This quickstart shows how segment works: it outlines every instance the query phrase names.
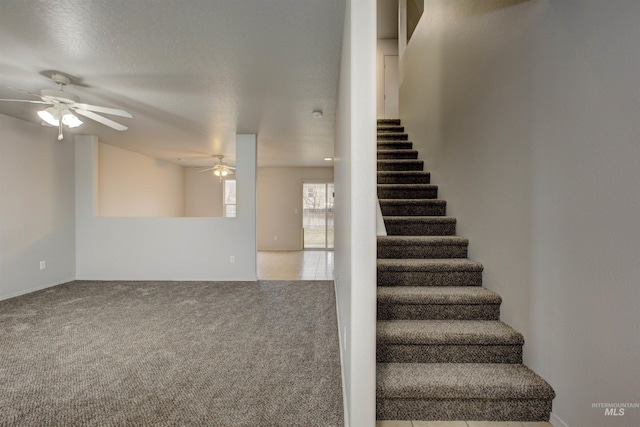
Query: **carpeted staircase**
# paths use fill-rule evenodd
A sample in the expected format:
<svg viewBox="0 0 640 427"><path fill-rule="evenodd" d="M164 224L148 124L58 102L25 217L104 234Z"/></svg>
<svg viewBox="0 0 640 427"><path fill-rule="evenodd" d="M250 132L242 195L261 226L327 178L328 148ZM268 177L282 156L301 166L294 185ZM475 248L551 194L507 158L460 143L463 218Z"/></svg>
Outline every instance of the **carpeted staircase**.
<svg viewBox="0 0 640 427"><path fill-rule="evenodd" d="M499 295L482 287L482 265L467 258L468 239L456 236L456 219L446 216L446 202L437 198L437 186L430 184L430 177L398 120L378 120L378 196L388 235L377 238L377 317L377 420L480 420L503 421L548 421L555 392L543 379L522 364L523 336L499 320L501 299Z"/></svg>

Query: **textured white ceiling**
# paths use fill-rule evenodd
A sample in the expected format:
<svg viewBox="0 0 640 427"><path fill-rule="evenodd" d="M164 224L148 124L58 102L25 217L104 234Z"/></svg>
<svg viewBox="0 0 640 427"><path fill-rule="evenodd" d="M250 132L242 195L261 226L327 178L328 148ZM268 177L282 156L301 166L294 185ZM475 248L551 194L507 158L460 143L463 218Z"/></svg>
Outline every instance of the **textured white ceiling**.
<svg viewBox="0 0 640 427"><path fill-rule="evenodd" d="M132 113L133 119L113 118L129 127L128 131L118 132L86 120L74 133L95 134L104 142L172 161L203 153L233 156L235 133L258 133L259 164L263 166L286 165L327 166L324 157L332 157L344 9L344 0L2 0L0 5L0 98L34 99L5 87L12 86L33 92L56 87L48 78L52 70L71 75L74 84L65 89L79 96L82 102L124 109ZM37 123L38 105L0 102L0 113ZM316 107L325 111L322 119L314 119L311 113ZM57 132L52 128L52 142Z"/></svg>

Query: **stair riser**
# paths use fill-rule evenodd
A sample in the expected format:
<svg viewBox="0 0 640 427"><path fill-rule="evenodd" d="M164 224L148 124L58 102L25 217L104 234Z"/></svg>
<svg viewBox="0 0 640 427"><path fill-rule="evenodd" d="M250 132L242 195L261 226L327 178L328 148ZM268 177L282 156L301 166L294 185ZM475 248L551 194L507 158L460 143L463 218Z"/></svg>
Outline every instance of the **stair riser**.
<svg viewBox="0 0 640 427"><path fill-rule="evenodd" d="M444 216L446 213L446 203L439 203L411 204L386 204L381 201L380 205L383 216Z"/></svg>
<svg viewBox="0 0 640 427"><path fill-rule="evenodd" d="M552 401L540 399L523 399L519 400L509 399L495 400L463 399L394 399L376 398L376 419L381 420L438 420L442 421L465 420L510 421L549 421L549 417L552 407ZM491 396L491 391L487 390L487 396Z"/></svg>
<svg viewBox="0 0 640 427"><path fill-rule="evenodd" d="M380 126L385 126L389 125L390 126L395 125L399 125L401 124L401 120L399 119L378 119L377 121L377 125Z"/></svg>
<svg viewBox="0 0 640 427"><path fill-rule="evenodd" d="M424 165L423 161L417 160L407 160L409 161L393 162L377 161L377 171L421 171L424 169Z"/></svg>
<svg viewBox="0 0 640 427"><path fill-rule="evenodd" d="M397 175L378 174L377 179L377 184L430 184L430 175L427 173L422 173L418 174Z"/></svg>
<svg viewBox="0 0 640 427"><path fill-rule="evenodd" d="M401 150L411 150L413 145L412 142L398 141L389 141L385 142L377 142L377 150L394 150L392 149Z"/></svg>
<svg viewBox="0 0 640 427"><path fill-rule="evenodd" d="M456 231L456 227L455 223L409 223L405 222L399 223L385 220L385 226L388 235L427 236L436 236L455 235Z"/></svg>
<svg viewBox="0 0 640 427"><path fill-rule="evenodd" d="M427 258L436 259L459 258L467 258L467 247L457 245L445 246L441 245L435 246L413 245L391 246L382 246L378 245L377 250L377 258L382 259L422 259Z"/></svg>
<svg viewBox="0 0 640 427"><path fill-rule="evenodd" d="M383 133L404 133L404 127L399 125L379 125L377 128L377 132L378 134Z"/></svg>
<svg viewBox="0 0 640 427"><path fill-rule="evenodd" d="M418 158L418 152L411 150L391 150L394 152L387 152L377 151L377 159L382 160L400 160L409 159L413 160Z"/></svg>
<svg viewBox="0 0 640 427"><path fill-rule="evenodd" d="M377 141L407 141L409 136L405 133L394 133L388 132L390 133L379 133L377 136Z"/></svg>
<svg viewBox="0 0 640 427"><path fill-rule="evenodd" d="M411 345L383 344L377 343L377 362L418 363L507 363L511 364L522 363L522 345L516 345Z"/></svg>
<svg viewBox="0 0 640 427"><path fill-rule="evenodd" d="M438 191L436 187L425 188L421 187L410 187L406 188L398 187L378 187L377 194L379 199L436 199L438 195Z"/></svg>
<svg viewBox="0 0 640 427"><path fill-rule="evenodd" d="M476 272L472 271L466 272L436 272L414 271L382 271L378 270L377 277L377 285L380 286L482 286L482 272Z"/></svg>
<svg viewBox="0 0 640 427"><path fill-rule="evenodd" d="M499 320L500 312L500 305L496 304L473 305L465 304L384 304L378 303L377 308L377 316L378 320L482 320Z"/></svg>

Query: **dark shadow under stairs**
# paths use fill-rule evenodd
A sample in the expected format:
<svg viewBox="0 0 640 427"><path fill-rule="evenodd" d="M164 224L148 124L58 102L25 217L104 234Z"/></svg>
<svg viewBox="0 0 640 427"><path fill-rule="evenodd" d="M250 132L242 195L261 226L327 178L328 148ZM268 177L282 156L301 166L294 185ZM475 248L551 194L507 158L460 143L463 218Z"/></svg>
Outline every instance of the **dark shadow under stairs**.
<svg viewBox="0 0 640 427"><path fill-rule="evenodd" d="M388 235L377 237L377 367L376 414L378 420L478 420L501 421L548 421L555 393L549 384L522 363L523 336L499 320L501 300L500 296L482 286L482 265L467 258L468 239L456 236L456 219L446 216L446 202L438 199L438 188L430 183L430 178L399 120L378 120L377 163L378 196Z"/></svg>

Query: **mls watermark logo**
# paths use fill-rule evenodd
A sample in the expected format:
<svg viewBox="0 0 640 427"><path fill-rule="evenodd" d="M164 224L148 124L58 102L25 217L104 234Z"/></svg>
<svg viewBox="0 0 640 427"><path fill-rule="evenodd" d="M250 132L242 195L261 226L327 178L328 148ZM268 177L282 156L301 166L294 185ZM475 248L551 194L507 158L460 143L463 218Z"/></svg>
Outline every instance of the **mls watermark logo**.
<svg viewBox="0 0 640 427"><path fill-rule="evenodd" d="M600 408L604 410L604 416L623 417L625 414L625 412L629 413L629 409L636 409L640 408L640 403L625 403L621 402L619 403L592 403L592 408Z"/></svg>

